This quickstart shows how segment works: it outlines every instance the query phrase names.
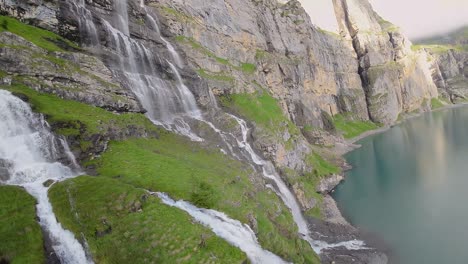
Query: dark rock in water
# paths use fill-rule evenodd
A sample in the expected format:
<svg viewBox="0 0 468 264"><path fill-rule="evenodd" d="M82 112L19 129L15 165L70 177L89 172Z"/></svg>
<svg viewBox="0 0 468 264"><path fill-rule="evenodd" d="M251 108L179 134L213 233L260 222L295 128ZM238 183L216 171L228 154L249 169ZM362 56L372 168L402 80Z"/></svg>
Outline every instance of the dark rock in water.
<svg viewBox="0 0 468 264"><path fill-rule="evenodd" d="M46 181L43 183L44 188L45 187L50 187L53 183L54 185L55 181L50 179Z"/></svg>
<svg viewBox="0 0 468 264"><path fill-rule="evenodd" d="M46 256L46 264L61 264L56 253L53 248L53 243L51 239L50 238L48 233L42 229L43 235L44 245L44 249Z"/></svg>
<svg viewBox="0 0 468 264"><path fill-rule="evenodd" d="M0 159L0 181L4 182L10 179L10 174L9 169L10 169L12 165L11 162L8 161L4 159Z"/></svg>

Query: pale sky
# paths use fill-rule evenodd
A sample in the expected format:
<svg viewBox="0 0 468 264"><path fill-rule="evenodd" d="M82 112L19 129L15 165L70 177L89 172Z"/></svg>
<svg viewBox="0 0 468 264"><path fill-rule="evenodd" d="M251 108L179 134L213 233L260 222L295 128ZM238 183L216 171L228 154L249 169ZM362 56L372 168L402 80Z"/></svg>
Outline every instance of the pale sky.
<svg viewBox="0 0 468 264"><path fill-rule="evenodd" d="M412 39L449 31L468 24L468 0L370 0L375 10L385 19L401 27L408 37ZM337 32L337 23L334 14L332 0L299 0L310 15L313 23L324 29Z"/></svg>

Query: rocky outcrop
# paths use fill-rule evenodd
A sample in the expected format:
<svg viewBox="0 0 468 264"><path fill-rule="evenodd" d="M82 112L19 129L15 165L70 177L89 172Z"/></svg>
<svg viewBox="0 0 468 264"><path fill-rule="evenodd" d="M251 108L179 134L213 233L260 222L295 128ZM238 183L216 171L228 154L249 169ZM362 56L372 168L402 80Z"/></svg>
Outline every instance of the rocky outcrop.
<svg viewBox="0 0 468 264"><path fill-rule="evenodd" d="M14 34L7 32L1 32L0 37L0 70L10 77L4 77L4 82L9 83L12 79L19 80L23 83L28 85L36 90L56 94L62 98L80 101L110 110L122 112L143 112L134 96L121 86L113 77L110 71L98 58L81 53L75 52L49 52Z"/></svg>
<svg viewBox="0 0 468 264"><path fill-rule="evenodd" d="M400 113L413 111L420 108L429 109L428 103L430 99L438 96L437 90L431 77L427 56L424 52L416 53L410 49L411 44L394 25L384 20L374 12L368 1L364 0L334 0L334 4L340 29L340 34L345 38L351 40L359 61L359 70L366 95L370 118L375 122L390 124L397 120Z"/></svg>
<svg viewBox="0 0 468 264"><path fill-rule="evenodd" d="M441 94L452 102L460 102L468 100L468 52L466 51L456 49L452 49L442 52L437 52L431 48L427 48L427 51L432 54L433 58L432 71L434 80Z"/></svg>

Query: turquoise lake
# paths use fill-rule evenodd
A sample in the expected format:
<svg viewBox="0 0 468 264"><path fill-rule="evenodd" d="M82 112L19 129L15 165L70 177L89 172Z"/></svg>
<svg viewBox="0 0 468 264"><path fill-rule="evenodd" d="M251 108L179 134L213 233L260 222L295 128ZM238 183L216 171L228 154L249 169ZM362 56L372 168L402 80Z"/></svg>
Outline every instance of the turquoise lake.
<svg viewBox="0 0 468 264"><path fill-rule="evenodd" d="M381 238L391 250L390 263L412 264L419 263L431 264L452 263L468 264L468 107L460 107L427 114L411 119L383 133L369 137L359 142L362 147L345 155L347 160L354 168L346 173L346 181L337 188L333 195L344 215L352 224Z"/></svg>

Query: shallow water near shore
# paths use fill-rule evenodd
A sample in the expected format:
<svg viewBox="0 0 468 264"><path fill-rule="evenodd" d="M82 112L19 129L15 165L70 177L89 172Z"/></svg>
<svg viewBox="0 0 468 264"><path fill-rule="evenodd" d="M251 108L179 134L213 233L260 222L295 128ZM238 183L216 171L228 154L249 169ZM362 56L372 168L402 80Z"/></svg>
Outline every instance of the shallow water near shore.
<svg viewBox="0 0 468 264"><path fill-rule="evenodd" d="M358 142L362 147L349 153L345 157L354 168L346 174L346 181L337 188L333 195L344 215L353 225L376 234L383 238L392 251L390 262L406 264L413 263L467 263L468 255L468 107L460 107L425 114L402 123L383 133L371 136Z"/></svg>

